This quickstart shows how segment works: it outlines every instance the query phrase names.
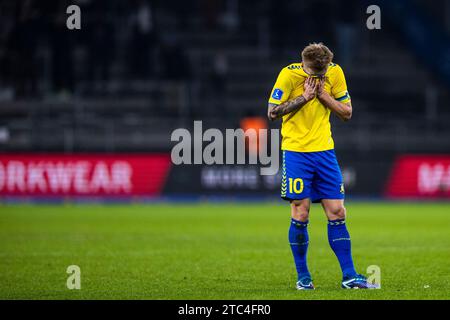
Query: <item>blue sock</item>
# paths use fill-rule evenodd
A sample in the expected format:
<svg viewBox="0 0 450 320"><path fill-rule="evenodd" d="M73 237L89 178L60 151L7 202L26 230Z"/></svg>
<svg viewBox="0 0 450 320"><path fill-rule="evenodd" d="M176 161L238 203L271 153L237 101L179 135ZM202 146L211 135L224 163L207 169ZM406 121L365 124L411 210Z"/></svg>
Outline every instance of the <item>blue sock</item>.
<svg viewBox="0 0 450 320"><path fill-rule="evenodd" d="M307 265L307 251L309 242L309 238L307 228L308 222L303 222L296 220L292 218L289 230L289 241L290 245L293 255L299 280L302 278L307 277L311 278Z"/></svg>
<svg viewBox="0 0 450 320"><path fill-rule="evenodd" d="M344 278L353 277L357 274L353 263L351 251L351 245L350 236L346 227L345 219L338 219L340 220L328 221L328 237L329 243L337 258L339 262Z"/></svg>

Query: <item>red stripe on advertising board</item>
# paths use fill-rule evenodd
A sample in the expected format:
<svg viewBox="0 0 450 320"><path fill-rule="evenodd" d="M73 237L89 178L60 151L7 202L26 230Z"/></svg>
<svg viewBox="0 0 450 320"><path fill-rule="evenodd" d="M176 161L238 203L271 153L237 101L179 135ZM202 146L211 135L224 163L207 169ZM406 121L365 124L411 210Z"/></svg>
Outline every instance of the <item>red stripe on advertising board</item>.
<svg viewBox="0 0 450 320"><path fill-rule="evenodd" d="M23 195L30 196L121 196L125 195L134 196L152 196L160 194L170 169L171 163L169 154L74 154L70 155L62 154L2 154L0 158L0 195L7 196Z"/></svg>
<svg viewBox="0 0 450 320"><path fill-rule="evenodd" d="M405 155L399 157L394 164L386 189L386 196L394 198L406 198L410 197L423 198L450 198L450 155Z"/></svg>

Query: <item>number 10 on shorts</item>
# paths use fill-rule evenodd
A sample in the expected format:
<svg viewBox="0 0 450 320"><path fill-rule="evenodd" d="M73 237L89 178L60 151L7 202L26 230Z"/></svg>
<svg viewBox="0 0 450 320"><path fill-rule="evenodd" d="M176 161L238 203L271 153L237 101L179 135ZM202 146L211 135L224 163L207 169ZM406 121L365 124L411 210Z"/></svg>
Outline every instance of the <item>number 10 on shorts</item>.
<svg viewBox="0 0 450 320"><path fill-rule="evenodd" d="M303 181L301 178L297 178L293 179L294 178L289 178L289 192L292 193L298 194L302 193L304 186Z"/></svg>

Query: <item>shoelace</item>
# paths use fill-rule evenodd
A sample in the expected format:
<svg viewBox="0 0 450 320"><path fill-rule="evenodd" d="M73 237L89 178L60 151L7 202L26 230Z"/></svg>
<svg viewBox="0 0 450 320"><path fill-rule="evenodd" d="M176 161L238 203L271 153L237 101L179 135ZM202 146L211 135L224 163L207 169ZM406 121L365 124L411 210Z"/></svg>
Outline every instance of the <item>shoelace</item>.
<svg viewBox="0 0 450 320"><path fill-rule="evenodd" d="M312 279L311 279L306 278L302 279L299 281L301 285L306 286L310 286L312 282Z"/></svg>
<svg viewBox="0 0 450 320"><path fill-rule="evenodd" d="M367 281L367 278L364 276L359 274L354 278L357 280L363 281Z"/></svg>

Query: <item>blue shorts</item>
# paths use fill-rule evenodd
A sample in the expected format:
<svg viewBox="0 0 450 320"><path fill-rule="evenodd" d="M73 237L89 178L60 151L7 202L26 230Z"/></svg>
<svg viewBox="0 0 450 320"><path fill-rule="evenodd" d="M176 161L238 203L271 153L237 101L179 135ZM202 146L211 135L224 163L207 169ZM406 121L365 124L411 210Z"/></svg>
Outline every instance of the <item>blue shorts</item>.
<svg viewBox="0 0 450 320"><path fill-rule="evenodd" d="M342 175L337 160L334 150L328 150L319 152L303 152L283 151L283 162L282 173L281 196L282 198L289 201L309 198L314 202L319 202L323 199L344 199L345 194Z"/></svg>

